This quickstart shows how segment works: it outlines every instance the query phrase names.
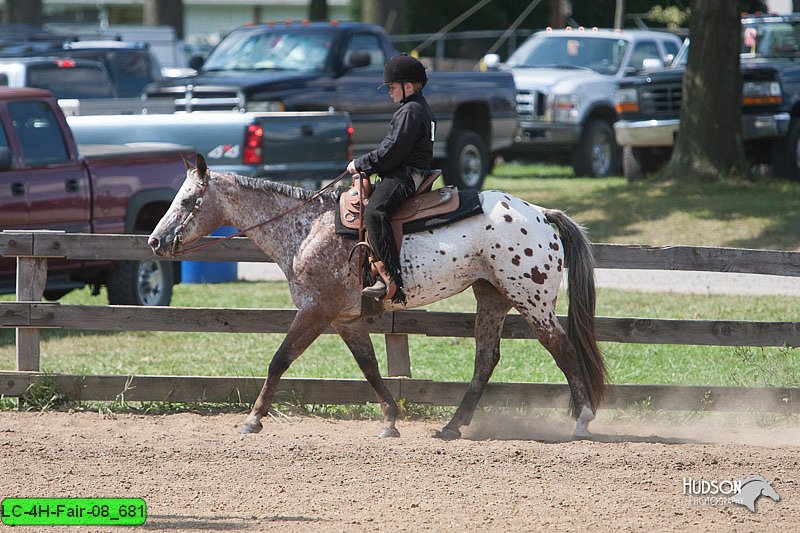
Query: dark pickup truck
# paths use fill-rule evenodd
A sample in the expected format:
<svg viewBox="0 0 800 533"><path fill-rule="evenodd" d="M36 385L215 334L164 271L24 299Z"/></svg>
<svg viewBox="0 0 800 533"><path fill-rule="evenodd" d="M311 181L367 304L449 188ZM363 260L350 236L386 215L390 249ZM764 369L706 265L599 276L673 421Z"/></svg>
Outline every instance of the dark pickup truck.
<svg viewBox="0 0 800 533"><path fill-rule="evenodd" d="M80 233L149 233L165 212L185 177L184 159L193 160L194 150L173 145L138 147L92 145L77 146L65 118L54 97L49 91L29 88L0 88L0 230L43 229ZM148 261L72 261L49 259L45 299L57 299L74 289L89 285L97 292L102 285L107 287L109 303L136 305L169 305L173 284L180 281L179 263ZM0 293L13 293L15 289L15 264L13 258L1 258L0 263Z"/></svg>
<svg viewBox="0 0 800 533"><path fill-rule="evenodd" d="M742 130L745 153L752 163L771 164L776 176L795 180L800 179L800 58L800 14L748 16L742 19L742 39L740 61L742 77ZM615 99L620 120L614 125L617 142L623 147L623 172L628 179L637 179L644 174L655 172L669 160L679 126L683 78L689 42L687 41L676 59L674 68L651 72L644 76L629 79L621 83Z"/></svg>
<svg viewBox="0 0 800 533"><path fill-rule="evenodd" d="M384 63L397 53L382 27L360 23L319 23L305 24L264 24L242 27L230 33L210 54L204 64L195 61L190 65L200 71L196 76L153 83L144 89L148 100L167 99L175 104L177 111L216 110L233 110L253 112L276 111L325 111L331 108L349 113L354 129L354 153L359 155L377 146L388 130L389 121L396 108L385 90L379 91ZM512 145L517 122L514 79L510 72L431 72L424 93L438 121L434 149L435 164L443 166L445 181L463 188L480 188L496 154Z"/></svg>

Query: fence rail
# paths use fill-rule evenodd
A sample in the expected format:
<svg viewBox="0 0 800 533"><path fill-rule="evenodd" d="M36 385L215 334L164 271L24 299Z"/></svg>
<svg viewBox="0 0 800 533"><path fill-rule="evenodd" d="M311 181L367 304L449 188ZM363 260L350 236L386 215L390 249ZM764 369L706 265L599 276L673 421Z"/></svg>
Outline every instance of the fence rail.
<svg viewBox="0 0 800 533"><path fill-rule="evenodd" d="M155 259L144 236L71 234L52 232L0 232L0 255L17 257L17 302L0 302L0 327L16 328L17 371L0 373L0 395L20 396L32 382L43 378L39 371L40 329L51 328L117 331L189 331L285 333L296 312L290 309L228 309L70 305L40 301L45 286L47 258L136 260ZM736 346L800 346L800 322L771 322L597 317L598 338L602 341L626 343ZM800 252L693 247L658 247L594 244L597 267L608 268L710 271L800 276ZM79 376L59 375L54 377L62 390L72 397L88 400L112 400L123 394L127 400L172 401L250 401L261 387L262 378L151 376ZM800 412L800 388L762 388L611 385L609 405L618 406L645 400L654 408L693 409L753 408ZM385 334L389 375L410 377L409 335L472 337L475 317L474 313L449 313L413 310L392 312L366 320L371 333ZM375 400L365 380L285 380L282 390L311 403L357 403ZM566 405L567 385L491 383L484 401L519 402L540 406ZM392 379L396 394L412 401L454 406L460 400L465 384L406 379ZM193 261L271 261L247 239L237 237L188 256ZM517 315L508 315L502 338L524 339L534 338L526 323Z"/></svg>

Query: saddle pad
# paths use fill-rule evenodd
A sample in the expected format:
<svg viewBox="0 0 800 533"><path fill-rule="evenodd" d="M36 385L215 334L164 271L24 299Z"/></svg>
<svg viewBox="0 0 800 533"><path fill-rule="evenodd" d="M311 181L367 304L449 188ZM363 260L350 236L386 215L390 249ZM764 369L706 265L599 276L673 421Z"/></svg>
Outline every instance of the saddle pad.
<svg viewBox="0 0 800 533"><path fill-rule="evenodd" d="M473 190L458 190L460 204L458 209L452 212L430 218L412 221L403 225L404 234L415 233L442 226L479 214L483 212L481 206L479 196L479 191ZM342 235L357 237L357 230L351 229L343 225L337 211L337 216L335 216L335 230L337 234ZM344 193L348 189L341 189L340 194Z"/></svg>

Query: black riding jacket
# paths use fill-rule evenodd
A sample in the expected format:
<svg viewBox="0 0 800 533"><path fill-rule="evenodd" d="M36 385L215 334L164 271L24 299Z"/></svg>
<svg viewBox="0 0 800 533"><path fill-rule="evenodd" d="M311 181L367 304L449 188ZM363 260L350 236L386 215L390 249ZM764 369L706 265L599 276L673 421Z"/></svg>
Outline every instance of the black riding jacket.
<svg viewBox="0 0 800 533"><path fill-rule="evenodd" d="M405 174L405 168L409 166L429 170L433 156L433 143L436 125L436 120L422 93L415 93L405 98L394 114L390 124L390 131L377 148L354 160L356 169L368 175L376 173L383 177L394 175Z"/></svg>

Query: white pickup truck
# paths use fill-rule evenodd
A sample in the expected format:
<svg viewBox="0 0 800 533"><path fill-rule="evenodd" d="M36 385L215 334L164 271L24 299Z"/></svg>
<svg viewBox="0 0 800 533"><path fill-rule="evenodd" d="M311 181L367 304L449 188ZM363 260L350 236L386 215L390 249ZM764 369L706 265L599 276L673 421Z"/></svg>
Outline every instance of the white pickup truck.
<svg viewBox="0 0 800 533"><path fill-rule="evenodd" d="M613 124L617 119L614 96L620 80L648 69L662 67L669 63L681 46L681 39L673 34L659 31L568 28L563 30L546 30L535 33L513 53L505 64L500 64L498 55L484 57L487 67L512 71L517 89L517 112L519 123L513 146L502 154L508 157L523 157L538 159L569 156L577 176L603 177L621 171L621 152L614 138Z"/></svg>

